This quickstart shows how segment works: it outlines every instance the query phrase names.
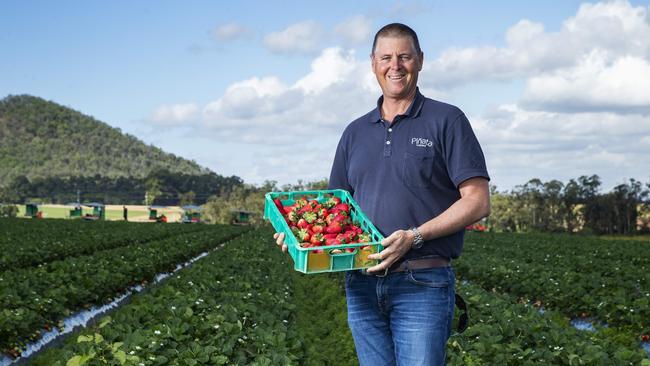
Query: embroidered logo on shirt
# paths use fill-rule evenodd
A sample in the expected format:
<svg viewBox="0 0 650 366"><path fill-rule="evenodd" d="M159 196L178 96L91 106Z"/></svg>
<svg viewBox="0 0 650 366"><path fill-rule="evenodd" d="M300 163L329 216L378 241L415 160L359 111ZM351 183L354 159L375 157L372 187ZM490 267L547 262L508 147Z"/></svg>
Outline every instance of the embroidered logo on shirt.
<svg viewBox="0 0 650 366"><path fill-rule="evenodd" d="M410 143L418 147L432 147L433 143L433 142L425 138L412 138Z"/></svg>

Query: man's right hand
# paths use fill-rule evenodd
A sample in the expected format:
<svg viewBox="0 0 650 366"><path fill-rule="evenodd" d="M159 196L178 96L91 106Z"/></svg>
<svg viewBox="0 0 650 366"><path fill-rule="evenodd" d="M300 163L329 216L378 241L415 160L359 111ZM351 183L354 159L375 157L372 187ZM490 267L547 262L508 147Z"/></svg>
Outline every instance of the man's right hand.
<svg viewBox="0 0 650 366"><path fill-rule="evenodd" d="M285 234L283 233L275 233L273 236L274 239L276 239L276 244L281 247L282 251L285 253L287 253L288 249L287 245L285 244L284 243Z"/></svg>

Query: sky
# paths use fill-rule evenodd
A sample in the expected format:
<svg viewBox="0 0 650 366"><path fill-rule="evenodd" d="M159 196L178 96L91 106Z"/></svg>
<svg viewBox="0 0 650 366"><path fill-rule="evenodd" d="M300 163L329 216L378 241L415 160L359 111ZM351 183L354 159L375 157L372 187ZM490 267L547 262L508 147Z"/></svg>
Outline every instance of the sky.
<svg viewBox="0 0 650 366"><path fill-rule="evenodd" d="M328 177L339 136L350 122L375 107L381 91L371 70L369 54L374 34L383 24L405 22L417 32L425 59L418 86L425 96L458 106L466 113L483 148L492 182L502 192L533 179L566 181L584 175L599 174L605 191L632 178L650 183L650 1L583 2L570 0L538 1L288 1L8 1L0 2L0 96L30 94L71 107L171 153L190 159L224 176L237 175L247 183L260 185L268 179L283 184L317 180Z"/></svg>

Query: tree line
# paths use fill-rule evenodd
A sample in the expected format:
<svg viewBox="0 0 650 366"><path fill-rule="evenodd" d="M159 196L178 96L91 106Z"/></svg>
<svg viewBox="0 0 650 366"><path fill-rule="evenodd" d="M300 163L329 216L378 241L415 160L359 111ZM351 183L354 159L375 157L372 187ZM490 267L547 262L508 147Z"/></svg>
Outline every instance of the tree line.
<svg viewBox="0 0 650 366"><path fill-rule="evenodd" d="M274 181L267 181L260 185L245 184L238 176L225 177L212 173L201 175L182 174L160 169L152 172L144 178L73 177L69 178L51 177L30 180L23 176L14 179L10 185L0 190L0 202L24 203L31 201L62 204L76 202L79 190L82 203L95 201L110 204L183 205L189 204L204 205L204 216L210 223L230 223L234 211L247 211L252 213L251 218L252 223L262 223L265 193L273 191L297 191L327 189L328 179L280 186ZM598 174L571 179L565 183L558 180L543 181L537 178L532 179L507 191L498 191L495 186L491 186L491 214L486 221L488 230L499 232L558 232L596 234L631 234L650 233L650 182L646 183L633 179L618 185L608 192L601 192L602 182Z"/></svg>
<svg viewBox="0 0 650 366"><path fill-rule="evenodd" d="M566 183L556 180L544 182L536 178L505 192L498 192L495 187L491 187L492 212L487 220L489 230L509 232L555 232L609 234L633 234L650 232L650 182L645 184L634 179L618 185L608 192L601 192L601 180L598 174L571 179Z"/></svg>
<svg viewBox="0 0 650 366"><path fill-rule="evenodd" d="M108 204L160 205L167 206L186 205L190 204L201 205L207 202L209 198L233 190L235 186L243 186L243 180L236 176L225 177L212 172L199 175L179 173L173 173L165 169L156 169L143 178L133 177L109 177L97 175L92 176L52 177L30 179L23 175L16 177L5 187L0 189L0 202L24 204L25 203L40 203L67 204L79 201L80 203L97 202Z"/></svg>

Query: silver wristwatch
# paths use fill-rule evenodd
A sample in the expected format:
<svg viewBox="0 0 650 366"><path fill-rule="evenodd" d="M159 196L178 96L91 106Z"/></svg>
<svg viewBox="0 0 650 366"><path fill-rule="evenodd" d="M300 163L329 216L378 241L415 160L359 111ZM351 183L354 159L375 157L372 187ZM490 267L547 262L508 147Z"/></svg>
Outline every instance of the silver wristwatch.
<svg viewBox="0 0 650 366"><path fill-rule="evenodd" d="M412 248L415 249L420 249L424 243L424 240L420 232L416 227L413 227L409 229L414 235L414 240L412 244Z"/></svg>

